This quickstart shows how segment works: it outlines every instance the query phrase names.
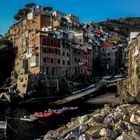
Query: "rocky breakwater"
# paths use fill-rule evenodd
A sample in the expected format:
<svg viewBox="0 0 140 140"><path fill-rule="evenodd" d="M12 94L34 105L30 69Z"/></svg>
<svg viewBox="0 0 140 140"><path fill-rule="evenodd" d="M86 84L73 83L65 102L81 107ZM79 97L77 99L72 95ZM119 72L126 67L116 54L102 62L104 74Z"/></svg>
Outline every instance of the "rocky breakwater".
<svg viewBox="0 0 140 140"><path fill-rule="evenodd" d="M106 105L101 109L96 109L93 113L82 116L78 116L77 118L72 118L71 121L64 126L59 128L56 130L51 130L45 135L44 140L98 140L136 140L140 139L140 105L136 104L135 105L127 104L122 104L124 105L117 106L113 108Z"/></svg>

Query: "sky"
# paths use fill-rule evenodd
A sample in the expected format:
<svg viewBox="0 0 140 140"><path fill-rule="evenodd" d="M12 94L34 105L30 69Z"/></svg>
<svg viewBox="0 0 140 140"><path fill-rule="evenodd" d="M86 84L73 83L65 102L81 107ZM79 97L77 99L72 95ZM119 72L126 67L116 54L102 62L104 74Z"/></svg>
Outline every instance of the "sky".
<svg viewBox="0 0 140 140"><path fill-rule="evenodd" d="M21 7L22 9L25 5L25 4L33 2L39 5L41 5L53 7L54 10L57 10L67 14L73 14L79 16L81 22L96 21L94 22L103 21L109 18L110 19L114 18L127 17L139 17L140 15L140 0L0 0L0 34L3 34L7 32L9 27L16 22L14 20L13 18L14 16Z"/></svg>

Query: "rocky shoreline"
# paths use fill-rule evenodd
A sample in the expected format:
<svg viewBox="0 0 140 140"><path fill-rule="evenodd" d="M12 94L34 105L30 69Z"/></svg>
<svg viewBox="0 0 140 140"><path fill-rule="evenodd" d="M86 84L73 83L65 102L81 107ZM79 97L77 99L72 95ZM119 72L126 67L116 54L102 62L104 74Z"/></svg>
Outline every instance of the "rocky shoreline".
<svg viewBox="0 0 140 140"><path fill-rule="evenodd" d="M100 109L95 110L93 113L84 115L85 116L79 116L76 118L72 118L71 121L64 126L59 128L56 130L51 130L45 135L44 140L136 140L140 139L140 105L138 104L125 104L114 107L111 107L107 105Z"/></svg>

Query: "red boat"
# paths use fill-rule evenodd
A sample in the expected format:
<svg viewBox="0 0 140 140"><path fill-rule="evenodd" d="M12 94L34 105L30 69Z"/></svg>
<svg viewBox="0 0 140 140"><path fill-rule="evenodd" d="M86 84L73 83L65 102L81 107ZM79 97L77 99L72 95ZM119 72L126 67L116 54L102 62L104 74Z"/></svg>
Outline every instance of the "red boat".
<svg viewBox="0 0 140 140"><path fill-rule="evenodd" d="M54 112L55 115L62 115L64 113L62 112Z"/></svg>
<svg viewBox="0 0 140 140"><path fill-rule="evenodd" d="M61 115L66 111L78 109L78 107L64 107L61 109L48 109L48 111L45 110L44 112L39 112L41 113L35 112L37 113L32 114L29 116L24 116L24 118L19 118L23 121L30 121L30 122L45 118L47 118L51 116L57 116Z"/></svg>
<svg viewBox="0 0 140 140"><path fill-rule="evenodd" d="M44 112L36 113L32 115L31 116L39 118L45 118L49 117L53 115L53 112L45 112L47 111Z"/></svg>

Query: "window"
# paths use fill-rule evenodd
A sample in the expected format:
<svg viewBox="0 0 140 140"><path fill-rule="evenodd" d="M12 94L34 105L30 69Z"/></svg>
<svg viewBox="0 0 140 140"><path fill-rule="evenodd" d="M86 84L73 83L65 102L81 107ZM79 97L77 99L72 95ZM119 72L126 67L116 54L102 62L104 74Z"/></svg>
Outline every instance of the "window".
<svg viewBox="0 0 140 140"><path fill-rule="evenodd" d="M53 58L51 58L51 63L53 63Z"/></svg>
<svg viewBox="0 0 140 140"><path fill-rule="evenodd" d="M63 60L63 65L65 65L65 60Z"/></svg>
<svg viewBox="0 0 140 140"><path fill-rule="evenodd" d="M43 52L46 52L46 48L43 48Z"/></svg>
<svg viewBox="0 0 140 140"><path fill-rule="evenodd" d="M46 38L43 38L43 43L46 43Z"/></svg>
<svg viewBox="0 0 140 140"><path fill-rule="evenodd" d="M51 48L49 48L49 53L51 53Z"/></svg>
<svg viewBox="0 0 140 140"><path fill-rule="evenodd" d="M110 56L110 53L108 53L108 56Z"/></svg>
<svg viewBox="0 0 140 140"><path fill-rule="evenodd" d="M32 34L32 37L34 37L35 33L34 35L34 31Z"/></svg>
<svg viewBox="0 0 140 140"><path fill-rule="evenodd" d="M67 56L69 56L69 53L67 51Z"/></svg>
<svg viewBox="0 0 140 140"><path fill-rule="evenodd" d="M53 39L51 39L51 45L53 45Z"/></svg>
<svg viewBox="0 0 140 140"><path fill-rule="evenodd" d="M47 76L49 72L49 68L46 67L46 74Z"/></svg>
<svg viewBox="0 0 140 140"><path fill-rule="evenodd" d="M63 56L65 56L65 52L63 50Z"/></svg>
<svg viewBox="0 0 140 140"><path fill-rule="evenodd" d="M53 54L53 49L51 47L49 50L49 53Z"/></svg>
<svg viewBox="0 0 140 140"><path fill-rule="evenodd" d="M80 58L78 58L78 62L80 62Z"/></svg>
<svg viewBox="0 0 140 140"><path fill-rule="evenodd" d="M50 41L51 40L47 39L47 44L50 45Z"/></svg>
<svg viewBox="0 0 140 140"><path fill-rule="evenodd" d="M66 70L66 75L68 75L68 70Z"/></svg>
<svg viewBox="0 0 140 140"><path fill-rule="evenodd" d="M75 74L77 74L77 68L75 68Z"/></svg>
<svg viewBox="0 0 140 140"><path fill-rule="evenodd" d="M75 62L77 62L77 58L75 58Z"/></svg>
<svg viewBox="0 0 140 140"><path fill-rule="evenodd" d="M58 50L57 49L56 54L60 55L60 50Z"/></svg>
<svg viewBox="0 0 140 140"><path fill-rule="evenodd" d="M52 68L52 75L54 75L54 68Z"/></svg>
<svg viewBox="0 0 140 140"><path fill-rule="evenodd" d="M58 64L60 64L60 59L58 59Z"/></svg>
<svg viewBox="0 0 140 140"><path fill-rule="evenodd" d="M70 61L68 59L67 64L68 65L70 65Z"/></svg>
<svg viewBox="0 0 140 140"><path fill-rule="evenodd" d="M74 54L76 54L76 50L74 50Z"/></svg>
<svg viewBox="0 0 140 140"><path fill-rule="evenodd" d="M44 57L43 60L44 63L46 63L46 57Z"/></svg>

